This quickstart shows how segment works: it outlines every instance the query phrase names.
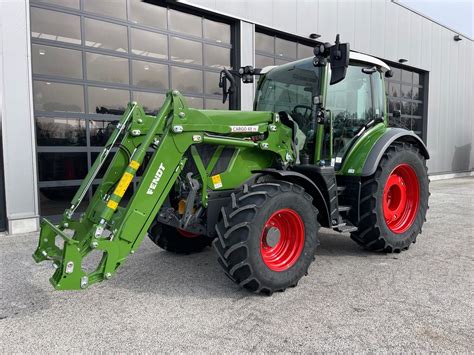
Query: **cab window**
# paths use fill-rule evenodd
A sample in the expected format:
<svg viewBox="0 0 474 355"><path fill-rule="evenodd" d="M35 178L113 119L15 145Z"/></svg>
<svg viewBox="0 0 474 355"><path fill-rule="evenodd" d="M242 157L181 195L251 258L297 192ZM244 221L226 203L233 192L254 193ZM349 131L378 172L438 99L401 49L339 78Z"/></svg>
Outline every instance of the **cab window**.
<svg viewBox="0 0 474 355"><path fill-rule="evenodd" d="M378 71L371 75L372 77L373 92L374 102L374 111L375 117L384 117L385 109L385 93L382 73Z"/></svg>
<svg viewBox="0 0 474 355"><path fill-rule="evenodd" d="M298 124L303 131L308 124L311 116L312 106L312 97L320 94L320 80L321 68L314 66L311 58L289 63L273 69L264 76L259 82L255 105L255 110L260 111L285 112L290 115Z"/></svg>
<svg viewBox="0 0 474 355"><path fill-rule="evenodd" d="M372 74L363 73L362 69L367 67L367 65L358 65L352 64L348 67L345 79L339 83L329 86L326 101L326 108L331 111L333 119L333 149L336 157L342 157L350 145L352 140L360 130L363 127L374 117L374 106L372 100L371 90L372 82L372 75L381 75L377 71Z"/></svg>

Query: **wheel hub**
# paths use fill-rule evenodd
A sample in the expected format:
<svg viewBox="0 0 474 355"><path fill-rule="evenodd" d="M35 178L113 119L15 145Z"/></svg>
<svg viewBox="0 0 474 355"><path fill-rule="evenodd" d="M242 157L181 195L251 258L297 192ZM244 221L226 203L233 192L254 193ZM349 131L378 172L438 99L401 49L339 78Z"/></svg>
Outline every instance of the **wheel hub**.
<svg viewBox="0 0 474 355"><path fill-rule="evenodd" d="M280 272L286 270L295 264L301 254L304 244L304 224L298 213L291 209L280 209L272 214L266 222L264 226L261 238L260 248L263 261L271 270Z"/></svg>
<svg viewBox="0 0 474 355"><path fill-rule="evenodd" d="M176 229L181 236L188 238L195 238L200 236L201 235L196 233L190 232L188 231L183 229L177 228Z"/></svg>
<svg viewBox="0 0 474 355"><path fill-rule="evenodd" d="M385 222L390 230L395 233L400 234L406 231L414 222L417 212L419 204L419 182L415 171L409 164L400 164L393 170L388 178L384 188L383 197L383 210Z"/></svg>

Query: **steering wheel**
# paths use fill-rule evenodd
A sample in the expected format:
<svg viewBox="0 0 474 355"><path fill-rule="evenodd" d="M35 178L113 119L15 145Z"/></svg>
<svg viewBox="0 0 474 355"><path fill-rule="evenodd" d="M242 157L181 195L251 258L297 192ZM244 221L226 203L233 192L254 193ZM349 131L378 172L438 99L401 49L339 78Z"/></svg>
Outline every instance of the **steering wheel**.
<svg viewBox="0 0 474 355"><path fill-rule="evenodd" d="M350 120L350 116L349 112L345 111L342 111L335 115L333 119L333 127L342 128L343 128L348 124Z"/></svg>
<svg viewBox="0 0 474 355"><path fill-rule="evenodd" d="M308 113L311 114L313 110L312 107L305 105L297 105L293 107L292 112L293 113L297 113L298 109L304 109L304 113L302 114L304 118L305 119L306 119L311 116L308 116Z"/></svg>

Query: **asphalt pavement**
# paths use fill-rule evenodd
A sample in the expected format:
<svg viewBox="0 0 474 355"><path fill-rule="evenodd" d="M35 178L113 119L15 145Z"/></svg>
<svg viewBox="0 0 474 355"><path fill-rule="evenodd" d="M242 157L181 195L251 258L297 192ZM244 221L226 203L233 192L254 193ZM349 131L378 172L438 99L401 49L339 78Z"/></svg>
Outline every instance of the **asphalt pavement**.
<svg viewBox="0 0 474 355"><path fill-rule="evenodd" d="M146 239L137 253L130 258L112 279L82 291L54 291L48 281L53 272L50 263L35 264L31 257L37 243L37 234L0 237L0 353L21 352L83 352L88 351L153 352L250 352L281 351L285 352L364 351L390 352L431 351L473 352L474 327L473 306L474 253L473 236L474 206L474 177L432 182L428 220L418 241L408 251L398 254L380 254L363 251L347 235L321 230L321 244L309 273L296 287L269 297L251 294L232 283L222 272L211 249L195 255L181 256L164 252Z"/></svg>

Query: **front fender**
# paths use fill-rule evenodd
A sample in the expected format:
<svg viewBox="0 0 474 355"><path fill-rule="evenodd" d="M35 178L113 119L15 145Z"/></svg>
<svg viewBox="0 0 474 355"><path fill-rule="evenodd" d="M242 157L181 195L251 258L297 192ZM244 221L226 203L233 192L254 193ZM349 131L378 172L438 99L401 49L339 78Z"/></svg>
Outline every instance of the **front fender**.
<svg viewBox="0 0 474 355"><path fill-rule="evenodd" d="M274 169L268 168L270 169L265 169L253 171L253 173L272 176L275 178L293 183L298 185L304 188L307 193L313 197L313 203L319 212L320 222L323 227L331 228L331 219L328 206L325 198L322 192L318 186L310 178L303 174L295 171L287 170L280 170Z"/></svg>

